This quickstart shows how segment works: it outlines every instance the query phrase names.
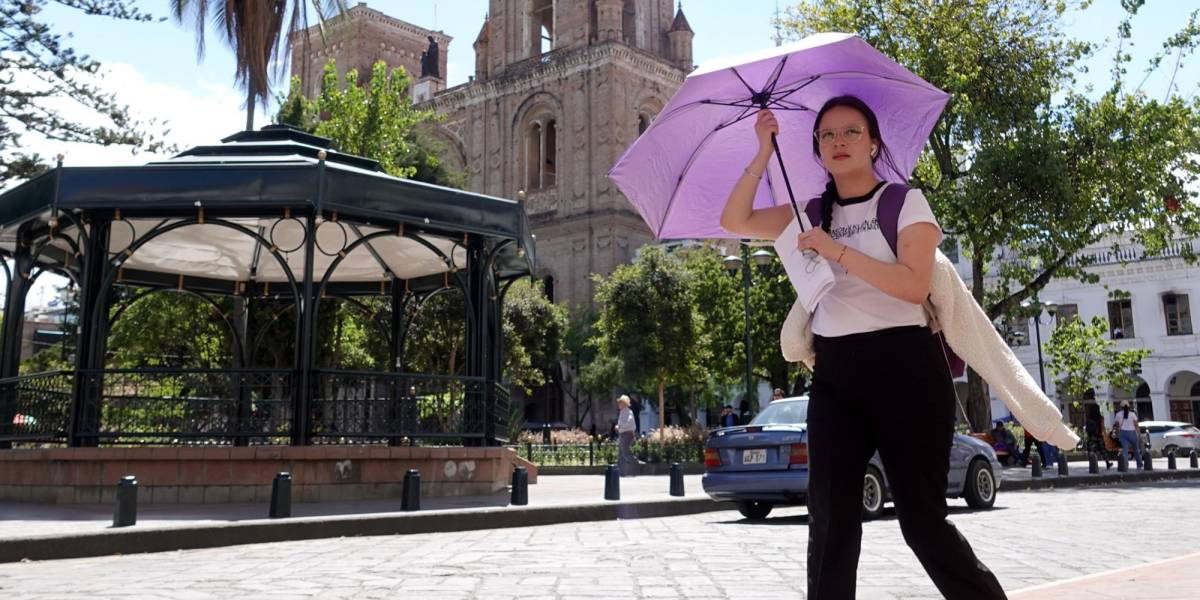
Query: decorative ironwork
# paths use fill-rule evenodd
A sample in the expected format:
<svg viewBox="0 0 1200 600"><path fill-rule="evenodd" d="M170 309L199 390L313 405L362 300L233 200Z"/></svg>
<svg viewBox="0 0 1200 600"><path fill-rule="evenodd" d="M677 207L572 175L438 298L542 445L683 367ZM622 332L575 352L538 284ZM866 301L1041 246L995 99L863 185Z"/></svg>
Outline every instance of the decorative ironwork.
<svg viewBox="0 0 1200 600"><path fill-rule="evenodd" d="M98 417L85 421L80 437L97 439L104 442L135 443L178 443L185 442L232 443L239 438L257 444L287 443L292 417L293 373L287 370L128 369L83 372L89 396L100 399Z"/></svg>
<svg viewBox="0 0 1200 600"><path fill-rule="evenodd" d="M464 438L484 438L485 381L481 378L393 373L338 371L316 371L313 380L314 387L310 408L311 439L325 441L363 441L374 439Z"/></svg>
<svg viewBox="0 0 1200 600"><path fill-rule="evenodd" d="M65 442L67 437L74 380L74 372L54 371L9 378L0 380L0 439L11 441L40 442Z"/></svg>

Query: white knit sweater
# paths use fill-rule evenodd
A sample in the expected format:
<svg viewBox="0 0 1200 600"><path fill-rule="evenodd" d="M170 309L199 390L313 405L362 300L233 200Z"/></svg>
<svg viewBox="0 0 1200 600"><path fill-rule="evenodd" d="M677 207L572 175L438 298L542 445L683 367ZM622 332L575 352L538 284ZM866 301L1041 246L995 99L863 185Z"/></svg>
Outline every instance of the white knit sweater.
<svg viewBox="0 0 1200 600"><path fill-rule="evenodd" d="M1036 438L1067 450L1074 449L1080 440L1062 421L1061 412L1044 394L995 329L991 321L978 305L950 262L939 250L936 254L927 313L931 312L930 326L933 331L942 330L950 347L987 382L1022 425ZM815 359L810 314L797 301L792 307L781 330L780 339L783 356L790 362L804 362L811 370Z"/></svg>

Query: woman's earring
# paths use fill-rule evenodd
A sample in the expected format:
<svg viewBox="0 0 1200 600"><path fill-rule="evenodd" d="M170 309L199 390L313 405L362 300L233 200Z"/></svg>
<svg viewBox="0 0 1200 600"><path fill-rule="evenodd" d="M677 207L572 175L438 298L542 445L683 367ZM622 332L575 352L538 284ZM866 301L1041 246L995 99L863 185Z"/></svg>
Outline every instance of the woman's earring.
<svg viewBox="0 0 1200 600"><path fill-rule="evenodd" d="M871 157L873 158L877 155L878 147L876 146L872 146Z"/></svg>

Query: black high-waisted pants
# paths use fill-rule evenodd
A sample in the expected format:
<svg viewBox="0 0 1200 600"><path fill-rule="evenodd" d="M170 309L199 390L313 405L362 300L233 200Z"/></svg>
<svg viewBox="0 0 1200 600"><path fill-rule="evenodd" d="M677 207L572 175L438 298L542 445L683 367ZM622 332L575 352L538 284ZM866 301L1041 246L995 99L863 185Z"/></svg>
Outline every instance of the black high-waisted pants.
<svg viewBox="0 0 1200 600"><path fill-rule="evenodd" d="M860 549L863 483L867 462L877 450L880 454L904 538L945 598L984 600L1007 597L993 574L977 559L967 541L947 519L945 495L955 419L954 386L940 344L927 327L910 326L838 337L816 337L816 358L808 417L809 497L808 597L812 600L844 600L854 598Z"/></svg>

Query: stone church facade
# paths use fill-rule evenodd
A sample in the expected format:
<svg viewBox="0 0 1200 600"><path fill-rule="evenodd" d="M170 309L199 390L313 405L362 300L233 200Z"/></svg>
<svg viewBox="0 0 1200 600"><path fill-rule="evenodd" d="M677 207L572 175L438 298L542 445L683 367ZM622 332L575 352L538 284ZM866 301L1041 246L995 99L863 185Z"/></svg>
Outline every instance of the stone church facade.
<svg viewBox="0 0 1200 600"><path fill-rule="evenodd" d="M446 116L437 133L451 154L443 158L465 173L470 190L504 198L523 198L538 245L538 273L554 300L575 310L591 306L594 295L593 273L606 274L631 260L640 246L654 240L652 233L605 174L625 150L650 123L692 69L693 34L682 11L669 0L490 0L489 13L474 43L475 75L465 84L445 89L445 54L450 38L394 19L360 4L327 29L325 43L312 42L308 57L298 48L293 58L293 73L300 67L317 72L330 56L338 59L339 69L356 67L362 72L376 59L404 66L414 77L413 95L419 106ZM531 420L571 420L561 400L545 398ZM430 40L437 42L439 72L433 73L419 58L431 49Z"/></svg>

